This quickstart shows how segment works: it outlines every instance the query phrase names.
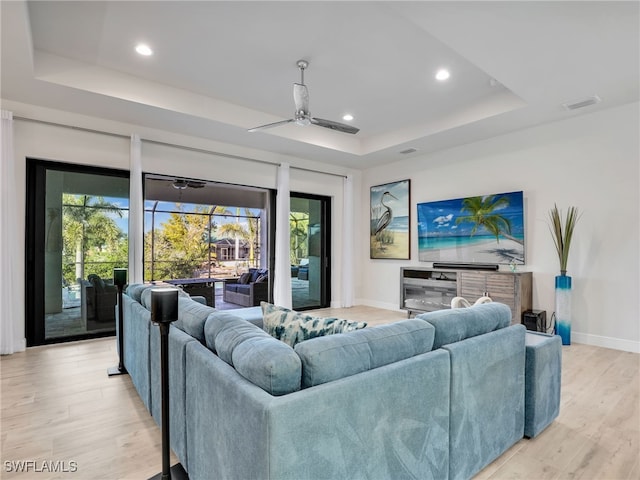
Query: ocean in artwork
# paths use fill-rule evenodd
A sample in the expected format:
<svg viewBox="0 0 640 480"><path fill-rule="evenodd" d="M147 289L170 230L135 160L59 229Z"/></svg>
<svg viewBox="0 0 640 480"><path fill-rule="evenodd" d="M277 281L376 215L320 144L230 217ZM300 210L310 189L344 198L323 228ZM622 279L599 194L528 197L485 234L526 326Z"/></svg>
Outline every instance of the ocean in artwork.
<svg viewBox="0 0 640 480"><path fill-rule="evenodd" d="M490 243L496 243L497 245L501 242L497 242L494 235L478 235L476 236L458 236L454 237L450 236L442 237L423 237L419 238L419 250L457 248L461 248ZM513 237L523 242L524 242L524 235L514 235ZM501 238L500 241L502 242L507 241L507 239Z"/></svg>

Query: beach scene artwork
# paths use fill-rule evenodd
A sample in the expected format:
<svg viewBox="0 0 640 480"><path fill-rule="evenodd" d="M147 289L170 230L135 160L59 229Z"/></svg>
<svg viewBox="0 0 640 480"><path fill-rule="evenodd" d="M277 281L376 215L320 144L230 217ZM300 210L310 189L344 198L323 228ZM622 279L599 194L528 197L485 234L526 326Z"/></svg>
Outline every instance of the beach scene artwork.
<svg viewBox="0 0 640 480"><path fill-rule="evenodd" d="M523 191L496 194L421 203L417 205L418 221L419 261L441 262L479 263L521 265L525 263L525 245Z"/></svg>
<svg viewBox="0 0 640 480"><path fill-rule="evenodd" d="M370 259L410 259L410 179L370 187Z"/></svg>

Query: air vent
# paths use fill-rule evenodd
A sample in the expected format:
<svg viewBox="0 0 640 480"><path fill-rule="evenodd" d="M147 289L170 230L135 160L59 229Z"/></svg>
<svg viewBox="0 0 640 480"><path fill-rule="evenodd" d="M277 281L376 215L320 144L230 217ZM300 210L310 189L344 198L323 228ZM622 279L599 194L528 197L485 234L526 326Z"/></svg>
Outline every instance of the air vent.
<svg viewBox="0 0 640 480"><path fill-rule="evenodd" d="M416 152L418 150L415 148L409 148L399 152L401 154L408 154Z"/></svg>
<svg viewBox="0 0 640 480"><path fill-rule="evenodd" d="M601 101L600 97L596 95L588 97L578 100L562 104L562 107L568 110L574 110L582 108L596 104Z"/></svg>

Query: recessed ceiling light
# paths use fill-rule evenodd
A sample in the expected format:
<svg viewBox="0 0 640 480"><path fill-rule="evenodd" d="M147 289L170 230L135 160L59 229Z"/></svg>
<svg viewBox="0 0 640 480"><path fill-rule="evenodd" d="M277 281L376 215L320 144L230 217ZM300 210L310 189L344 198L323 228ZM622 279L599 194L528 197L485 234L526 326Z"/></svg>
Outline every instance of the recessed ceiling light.
<svg viewBox="0 0 640 480"><path fill-rule="evenodd" d="M153 52L149 46L141 43L136 46L135 49L138 54L145 56L150 56L154 53Z"/></svg>
<svg viewBox="0 0 640 480"><path fill-rule="evenodd" d="M346 121L352 121L354 119L353 115L349 114L344 114L346 115L343 115L342 119Z"/></svg>
<svg viewBox="0 0 640 480"><path fill-rule="evenodd" d="M450 73L448 70L444 69L439 69L441 70L438 70L435 76L436 79L440 81L442 81L446 80L450 77Z"/></svg>

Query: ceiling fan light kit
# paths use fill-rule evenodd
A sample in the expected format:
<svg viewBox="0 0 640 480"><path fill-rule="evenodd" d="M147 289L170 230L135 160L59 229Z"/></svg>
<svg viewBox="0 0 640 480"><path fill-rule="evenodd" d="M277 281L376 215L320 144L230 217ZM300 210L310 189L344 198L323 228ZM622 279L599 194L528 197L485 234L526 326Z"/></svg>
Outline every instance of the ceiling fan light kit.
<svg viewBox="0 0 640 480"><path fill-rule="evenodd" d="M206 185L204 182L192 180L182 179L176 179L171 182L174 189L183 190L187 188L202 188Z"/></svg>
<svg viewBox="0 0 640 480"><path fill-rule="evenodd" d="M293 93L295 108L295 113L294 118L263 125L249 129L248 132L254 132L290 123L294 123L300 126L307 126L311 124L322 127L345 133L354 134L358 133L359 129L353 126L334 121L311 117L309 110L309 96L307 87L304 82L304 70L309 67L309 62L305 60L298 60L296 64L300 71L300 83L293 83Z"/></svg>

